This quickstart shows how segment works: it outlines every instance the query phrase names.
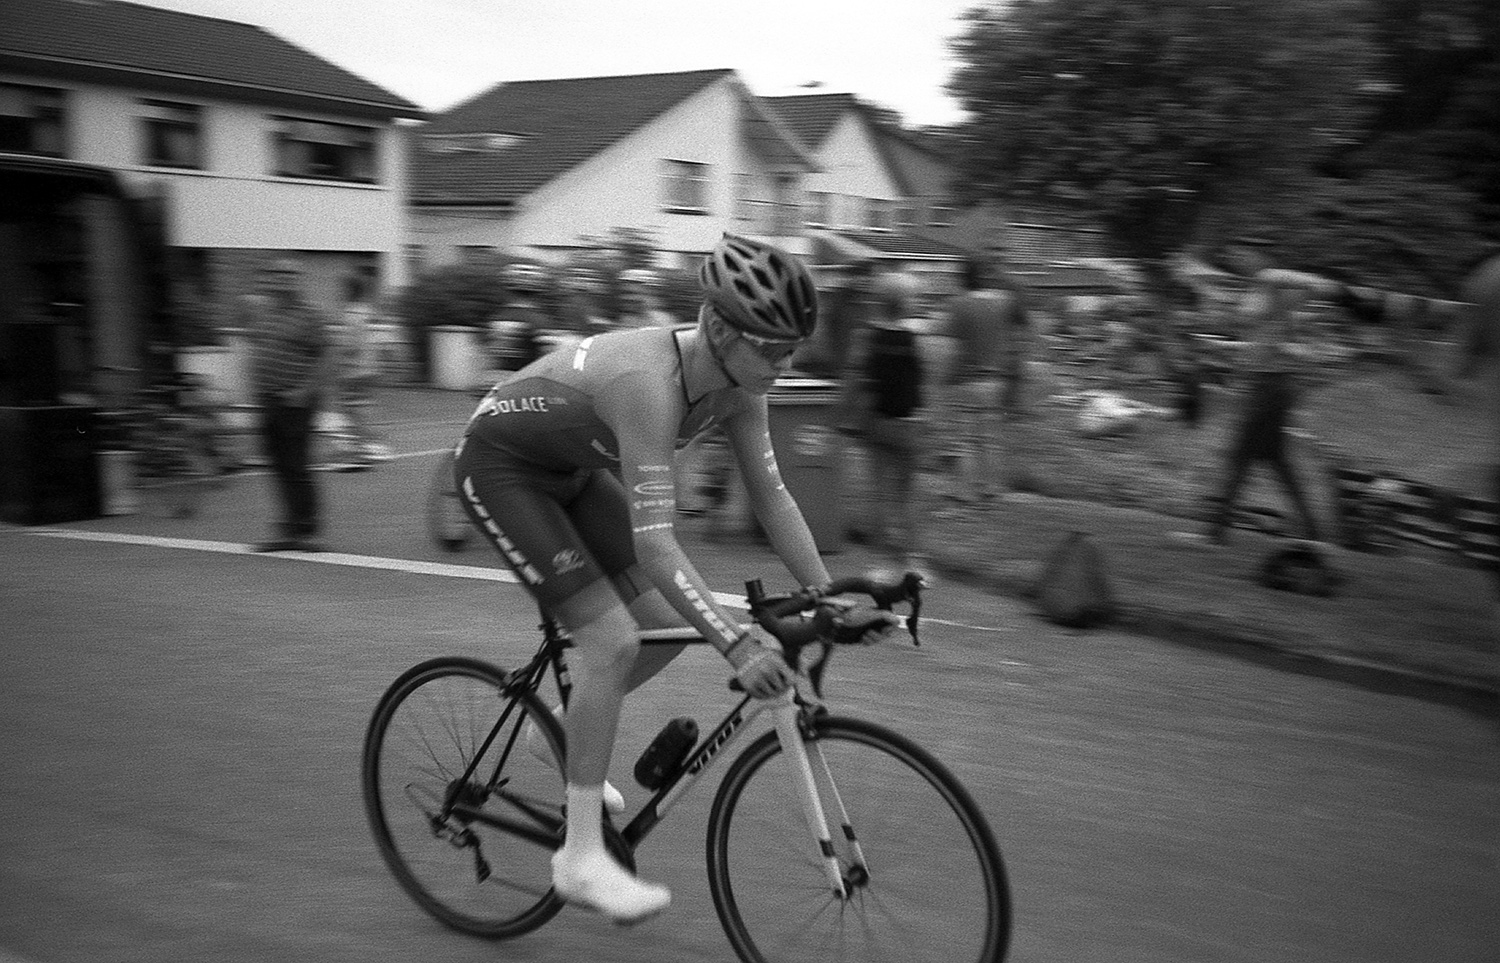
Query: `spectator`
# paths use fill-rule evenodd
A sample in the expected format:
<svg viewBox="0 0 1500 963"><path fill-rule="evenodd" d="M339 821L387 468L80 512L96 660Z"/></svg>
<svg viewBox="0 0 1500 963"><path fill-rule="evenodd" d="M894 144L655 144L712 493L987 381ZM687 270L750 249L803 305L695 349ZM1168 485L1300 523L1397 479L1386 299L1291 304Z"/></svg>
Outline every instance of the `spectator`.
<svg viewBox="0 0 1500 963"><path fill-rule="evenodd" d="M372 421L373 389L379 378L378 348L375 339L375 310L369 299L369 280L362 275L349 277L345 287L346 301L336 331L335 343L337 407L343 421L342 440L345 465L353 471L390 458L389 450L380 439Z"/></svg>
<svg viewBox="0 0 1500 963"><path fill-rule="evenodd" d="M1266 242L1256 239L1238 239L1231 247L1227 266L1250 283L1239 308L1250 351L1241 366L1242 398L1230 444L1225 454L1223 479L1205 531L1173 533L1178 537L1222 545L1250 467L1264 461L1278 476L1298 516L1306 539L1319 540L1319 528L1288 451L1287 432L1299 395L1298 372L1300 368L1296 310L1309 287L1317 287L1321 279L1275 268L1264 250Z"/></svg>
<svg viewBox="0 0 1500 963"><path fill-rule="evenodd" d="M1196 343L1196 339L1189 327L1188 316L1176 316L1168 325L1162 345L1162 364L1164 377L1172 387L1173 411L1190 428L1197 428L1202 421L1205 376L1204 363Z"/></svg>
<svg viewBox="0 0 1500 963"><path fill-rule="evenodd" d="M807 351L812 371L819 371L838 383L838 399L834 412L834 426L850 434L858 428L859 380L852 363L853 346L862 336L868 307L871 261L856 261L845 267L837 267L817 295L819 302L819 319L814 339L818 346ZM799 366L794 358L792 366Z"/></svg>
<svg viewBox="0 0 1500 963"><path fill-rule="evenodd" d="M659 327L674 327L675 320L670 313L662 309L660 302L661 279L656 272L645 268L634 268L623 271L619 277L621 292L621 313L616 326L623 329Z"/></svg>
<svg viewBox="0 0 1500 963"><path fill-rule="evenodd" d="M857 360L862 404L861 435L865 443L874 489L874 517L868 530L876 543L903 551L909 568L924 572L928 563L921 547L914 495L916 478L924 447L919 417L924 405L924 368L922 322L914 313L919 295L917 280L904 273L889 273L878 278L873 285L873 311L868 328L857 341Z"/></svg>
<svg viewBox="0 0 1500 963"><path fill-rule="evenodd" d="M963 291L953 300L944 333L953 340L949 354L954 359L945 376L960 453L959 500L980 501L994 498L1001 424L1015 418L1020 412L1026 372L1027 311L1021 292L1006 278L996 278L999 266L972 258L964 263L961 278Z"/></svg>
<svg viewBox="0 0 1500 963"><path fill-rule="evenodd" d="M496 380L506 372L518 370L538 358L544 351L543 334L550 326L537 299L546 286L546 274L538 265L521 261L507 263L502 271L502 281L507 291L507 299L490 320L487 327L488 356Z"/></svg>
<svg viewBox="0 0 1500 963"><path fill-rule="evenodd" d="M602 278L593 268L575 265L566 269L561 276L562 300L558 329L559 334L565 339L580 339L605 332L612 327L598 300L603 288Z"/></svg>
<svg viewBox="0 0 1500 963"><path fill-rule="evenodd" d="M264 450L272 470L281 513L275 535L254 547L256 551L321 551L319 499L310 464L314 423L319 407L321 386L329 382L334 364L328 320L305 299L301 291L302 275L296 260L278 258L263 272L260 291L245 300L245 325L252 342L251 385L258 405Z"/></svg>

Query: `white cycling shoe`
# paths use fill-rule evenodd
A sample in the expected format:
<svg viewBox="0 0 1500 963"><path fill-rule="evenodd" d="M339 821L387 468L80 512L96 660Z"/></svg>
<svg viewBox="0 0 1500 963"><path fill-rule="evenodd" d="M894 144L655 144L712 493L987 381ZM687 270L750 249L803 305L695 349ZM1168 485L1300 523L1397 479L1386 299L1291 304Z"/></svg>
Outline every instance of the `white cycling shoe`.
<svg viewBox="0 0 1500 963"><path fill-rule="evenodd" d="M551 765L556 765L556 759L545 739L541 735L540 729L535 723L528 720L524 737L528 751L537 759ZM625 812L627 802L619 790L606 780L603 784L603 806L610 815L619 815ZM555 716L561 716L561 707L553 710Z"/></svg>
<svg viewBox="0 0 1500 963"><path fill-rule="evenodd" d="M671 903L671 894L669 888L639 880L604 851L581 856L573 858L560 849L552 857L553 886L558 895L567 903L595 910L617 924L626 925L641 922L664 911Z"/></svg>

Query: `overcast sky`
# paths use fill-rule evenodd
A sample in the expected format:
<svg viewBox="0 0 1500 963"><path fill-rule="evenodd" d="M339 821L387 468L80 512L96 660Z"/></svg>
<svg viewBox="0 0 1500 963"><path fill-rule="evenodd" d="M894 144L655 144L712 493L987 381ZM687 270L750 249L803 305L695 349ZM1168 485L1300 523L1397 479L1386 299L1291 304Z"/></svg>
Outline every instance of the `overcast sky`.
<svg viewBox="0 0 1500 963"><path fill-rule="evenodd" d="M800 85L817 81L824 92L849 92L899 110L910 124L944 124L960 118L960 108L942 90L954 68L947 41L959 31L961 13L976 0L527 0L137 0L150 5L256 24L431 110L443 110L502 81L725 68L735 68L755 93L770 95L795 92Z"/></svg>

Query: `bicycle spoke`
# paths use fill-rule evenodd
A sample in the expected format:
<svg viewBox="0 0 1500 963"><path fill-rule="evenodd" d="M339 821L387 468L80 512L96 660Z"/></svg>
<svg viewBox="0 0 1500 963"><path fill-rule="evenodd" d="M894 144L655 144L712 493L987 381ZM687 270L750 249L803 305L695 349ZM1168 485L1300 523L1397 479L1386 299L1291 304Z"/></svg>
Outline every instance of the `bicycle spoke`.
<svg viewBox="0 0 1500 963"><path fill-rule="evenodd" d="M563 783L557 767L526 752L511 754L501 766L498 756L534 715L546 713L529 693L512 704L503 695L505 674L474 660L445 659L417 667L392 686L377 709L366 743L364 771L366 803L382 854L405 890L422 906L448 925L481 935L506 936L535 927L556 912L559 905L551 890L550 855L561 822ZM505 730L486 742L497 725Z"/></svg>
<svg viewBox="0 0 1500 963"><path fill-rule="evenodd" d="M814 724L819 732L811 758L815 785L833 828L832 839L848 898L830 892L820 853L805 824L790 778L799 769L788 764L775 739L762 739L751 746L727 773L711 812L709 866L715 904L736 951L747 961L778 963L806 960L973 961L993 963L1003 958L1009 931L1009 899L999 855L980 813L943 768L904 739L870 724L826 719ZM859 843L856 849L840 826L845 816Z"/></svg>

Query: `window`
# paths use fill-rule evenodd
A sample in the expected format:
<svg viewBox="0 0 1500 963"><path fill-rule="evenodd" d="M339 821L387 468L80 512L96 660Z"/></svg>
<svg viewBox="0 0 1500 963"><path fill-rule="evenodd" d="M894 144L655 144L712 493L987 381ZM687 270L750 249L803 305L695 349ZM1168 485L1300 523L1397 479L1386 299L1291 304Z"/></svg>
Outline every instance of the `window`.
<svg viewBox="0 0 1500 963"><path fill-rule="evenodd" d="M752 198L753 188L753 180L750 174L740 173L735 175L736 191L735 218L739 221L750 221L754 219L757 202Z"/></svg>
<svg viewBox="0 0 1500 963"><path fill-rule="evenodd" d="M373 183L377 181L376 146L378 132L376 128L279 117L274 119L273 140L274 173L286 177Z"/></svg>
<svg viewBox="0 0 1500 963"><path fill-rule="evenodd" d="M0 84L0 150L57 157L68 156L65 129L66 105L65 90L6 84Z"/></svg>
<svg viewBox="0 0 1500 963"><path fill-rule="evenodd" d="M708 213L709 165L695 162L676 160L666 160L664 167L664 208L669 211L684 213Z"/></svg>
<svg viewBox="0 0 1500 963"><path fill-rule="evenodd" d="M420 277L425 269L427 258L426 248L421 243L406 243L403 247L408 276L413 279Z"/></svg>
<svg viewBox="0 0 1500 963"><path fill-rule="evenodd" d="M930 207L928 225L934 227L953 227L954 208L935 204Z"/></svg>
<svg viewBox="0 0 1500 963"><path fill-rule="evenodd" d="M920 212L917 206L913 204L906 204L898 207L896 214L897 228L906 229L916 227L919 223Z"/></svg>
<svg viewBox="0 0 1500 963"><path fill-rule="evenodd" d="M889 231L893 228L894 201L873 198L868 200L867 207L867 227L876 230Z"/></svg>
<svg viewBox="0 0 1500 963"><path fill-rule="evenodd" d="M142 102L143 140L143 161L146 165L158 167L201 169L203 165L202 109L196 105L148 100Z"/></svg>
<svg viewBox="0 0 1500 963"><path fill-rule="evenodd" d="M822 191L809 191L807 204L806 223L816 225L832 225L832 194Z"/></svg>

